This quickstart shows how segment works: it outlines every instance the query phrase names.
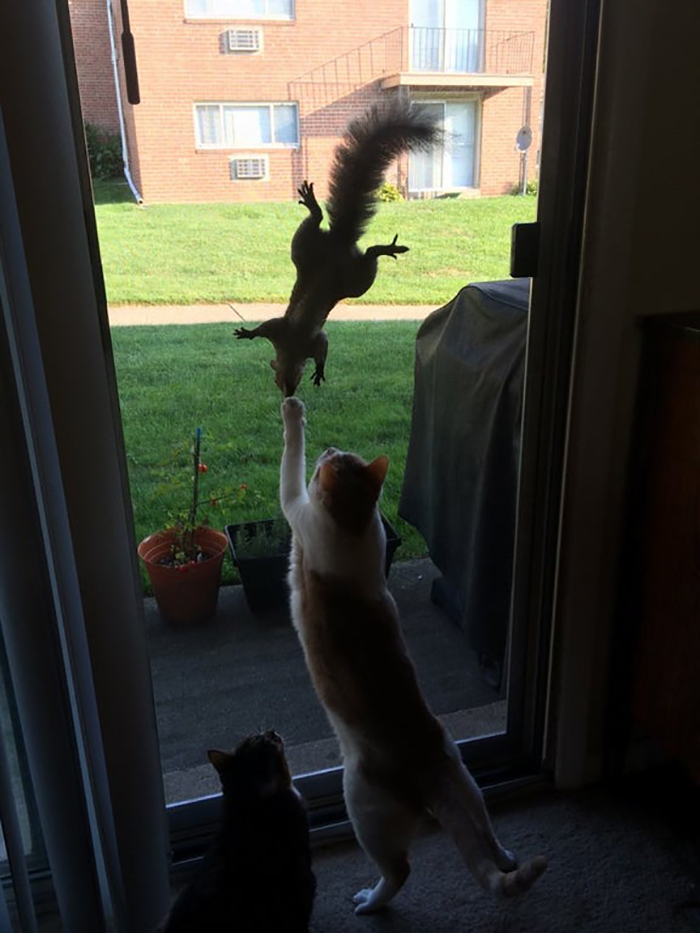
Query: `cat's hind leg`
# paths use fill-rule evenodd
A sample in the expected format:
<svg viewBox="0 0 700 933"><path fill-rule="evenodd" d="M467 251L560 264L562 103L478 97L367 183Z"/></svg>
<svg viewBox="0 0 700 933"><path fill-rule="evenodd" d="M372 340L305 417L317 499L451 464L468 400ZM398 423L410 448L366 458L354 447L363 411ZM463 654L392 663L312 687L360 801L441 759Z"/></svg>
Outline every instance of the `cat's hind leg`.
<svg viewBox="0 0 700 933"><path fill-rule="evenodd" d="M344 785L346 804L356 837L366 854L375 862L381 873L381 878L373 888L363 889L354 896L355 913L359 915L374 912L388 904L403 886L410 873L408 854L410 843L416 831L420 815L399 801L391 794L346 766Z"/></svg>
<svg viewBox="0 0 700 933"><path fill-rule="evenodd" d="M500 896L511 897L526 892L547 868L547 859L542 856L534 857L519 867L513 854L503 847L495 835L481 792L467 769L455 759L438 782L430 802L430 810L453 839L470 870L484 889Z"/></svg>

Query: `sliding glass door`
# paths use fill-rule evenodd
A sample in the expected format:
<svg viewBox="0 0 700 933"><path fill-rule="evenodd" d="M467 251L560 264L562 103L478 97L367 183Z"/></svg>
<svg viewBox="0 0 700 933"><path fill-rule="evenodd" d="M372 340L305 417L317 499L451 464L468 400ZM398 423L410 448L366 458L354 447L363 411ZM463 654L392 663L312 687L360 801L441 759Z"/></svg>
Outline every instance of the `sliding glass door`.
<svg viewBox="0 0 700 933"><path fill-rule="evenodd" d="M483 67L483 0L412 0L410 13L411 45L411 68L416 71L447 72L480 72Z"/></svg>
<svg viewBox="0 0 700 933"><path fill-rule="evenodd" d="M219 617L201 631L172 631L143 597L135 556L136 543L127 474L142 452L130 447L134 413L155 437L156 421L144 412L148 381L144 375L133 394L122 394L126 371L148 355L146 329L120 334L110 328L69 28L68 3L45 1L27 10L15 4L0 13L0 56L11 93L2 103L10 165L4 178L17 202L17 252L11 255L3 227L2 257L13 274L5 315L34 330L27 342L46 392L43 408L27 402L22 409L22 436L33 446L33 496L45 495L55 511L44 511L37 525L50 564L31 590L47 607L47 638L36 643L66 686L49 693L36 715L68 711L60 730L51 732L47 719L26 720L38 768L42 721L49 735L62 742L60 786L68 795L74 774L81 833L73 857L94 886L93 906L111 902L117 930L147 931L167 899L164 779L157 762L168 760L168 819L177 858L181 844L191 855L210 831L219 806L203 756L213 742L230 745L252 728L278 727L288 735L298 786L309 802L315 831L329 834L343 817L340 764L331 731L311 692L302 657L288 619L256 617L237 583L226 588ZM442 575L427 551L402 565L398 551L389 578L407 615L414 610L413 593L430 604L422 623L406 634L427 696L451 729L481 782L538 772L542 766L561 463L573 317L573 290L588 114L585 106L570 113L571 83L564 101L562 74L590 77L580 65L592 59L567 3L552 2L547 106L555 109L550 131L545 117L537 217L541 227L539 268L533 279L522 282L516 309L503 287L483 307L510 328L512 359L523 363L519 420L505 432L507 455L517 466L517 499L510 514L513 559L499 664L484 664L458 614L442 610L431 584ZM432 101L457 140L453 151L414 169L424 188L473 185L477 111L476 102ZM403 438L408 442L418 324L409 338L405 329L398 344L410 347L402 378ZM80 890L61 869L60 819L51 820L50 795L45 797L40 828L51 831L54 870L64 892ZM195 382L168 382L178 370L178 356L148 375L165 392L189 393ZM251 389L238 380L229 356L227 393L206 406L224 407L235 425L235 396ZM178 353L195 335L162 331L150 337ZM3 608L2 626L21 633L25 620L21 605ZM464 363L483 382L492 369L490 359L473 359L466 347ZM230 328L202 333L205 346L224 347ZM268 398L261 394L260 426L269 421L282 434ZM445 404L464 428L462 395L448 395ZM346 430L336 412L346 400L338 398L326 424L337 435ZM442 454L437 460L459 481L462 460ZM441 6L443 29L458 14L456 4ZM377 444L395 428L389 417L377 427ZM240 456L255 460L257 448L253 439ZM24 372L25 358L15 357L13 378ZM452 232L469 250L465 225ZM35 687L50 682L37 665ZM504 270L507 266L508 230L504 229ZM574 242L574 252L562 256L563 244ZM203 354L201 367L213 365L213 356ZM154 217L134 204L147 224ZM2 490L11 506L14 486Z"/></svg>
<svg viewBox="0 0 700 933"><path fill-rule="evenodd" d="M420 101L421 106L433 115L446 134L443 141L428 151L412 153L409 158L409 190L413 193L424 191L438 192L458 188L474 188L477 169L477 142L479 134L479 102L475 99L458 101Z"/></svg>

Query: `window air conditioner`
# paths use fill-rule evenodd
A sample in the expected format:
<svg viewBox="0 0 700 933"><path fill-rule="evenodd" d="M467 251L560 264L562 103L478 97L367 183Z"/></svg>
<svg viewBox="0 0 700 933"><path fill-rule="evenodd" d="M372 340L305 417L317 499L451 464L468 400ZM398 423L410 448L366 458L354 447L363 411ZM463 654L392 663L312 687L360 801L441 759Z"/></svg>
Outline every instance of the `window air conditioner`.
<svg viewBox="0 0 700 933"><path fill-rule="evenodd" d="M258 28L233 28L227 30L225 34L225 47L227 52L256 52L262 50L262 31Z"/></svg>
<svg viewBox="0 0 700 933"><path fill-rule="evenodd" d="M238 157L230 159L230 169L231 179L236 180L258 180L268 178L268 160L266 156L259 156L257 157Z"/></svg>

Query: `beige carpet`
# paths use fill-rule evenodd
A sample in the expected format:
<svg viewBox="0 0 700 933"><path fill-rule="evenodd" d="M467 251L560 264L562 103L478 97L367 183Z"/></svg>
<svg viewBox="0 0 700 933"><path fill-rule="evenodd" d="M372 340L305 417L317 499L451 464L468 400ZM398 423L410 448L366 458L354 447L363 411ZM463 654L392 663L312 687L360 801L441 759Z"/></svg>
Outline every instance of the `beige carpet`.
<svg viewBox="0 0 700 933"><path fill-rule="evenodd" d="M522 858L542 852L549 856L549 869L525 898L505 906L496 903L478 887L461 862L448 837L430 829L415 844L412 876L390 907L378 915L355 917L351 894L376 880L371 863L354 844L348 843L315 852L318 893L312 924L312 933L377 933L381 931L408 933L528 933L689 933L700 928L698 821L700 809L697 793L689 795L686 813L682 796L673 789L665 802L658 800L656 790L631 784L620 794L597 789L573 794L542 793L494 810L494 822L501 840Z"/></svg>

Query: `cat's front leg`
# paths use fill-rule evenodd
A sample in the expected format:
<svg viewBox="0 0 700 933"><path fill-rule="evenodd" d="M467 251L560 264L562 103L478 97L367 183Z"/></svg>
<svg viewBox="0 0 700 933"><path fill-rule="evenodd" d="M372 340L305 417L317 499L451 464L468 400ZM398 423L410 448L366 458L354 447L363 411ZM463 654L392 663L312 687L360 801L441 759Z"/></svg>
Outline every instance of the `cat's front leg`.
<svg viewBox="0 0 700 933"><path fill-rule="evenodd" d="M284 428L284 447L280 472L280 498L282 510L294 529L292 513L298 505L306 501L304 428L305 424L305 405L295 395L284 399L281 405L281 411Z"/></svg>
<svg viewBox="0 0 700 933"><path fill-rule="evenodd" d="M285 434L285 444L292 443L299 437L303 442L303 435L305 424L305 406L302 400L293 395L284 399L281 405L281 411Z"/></svg>

